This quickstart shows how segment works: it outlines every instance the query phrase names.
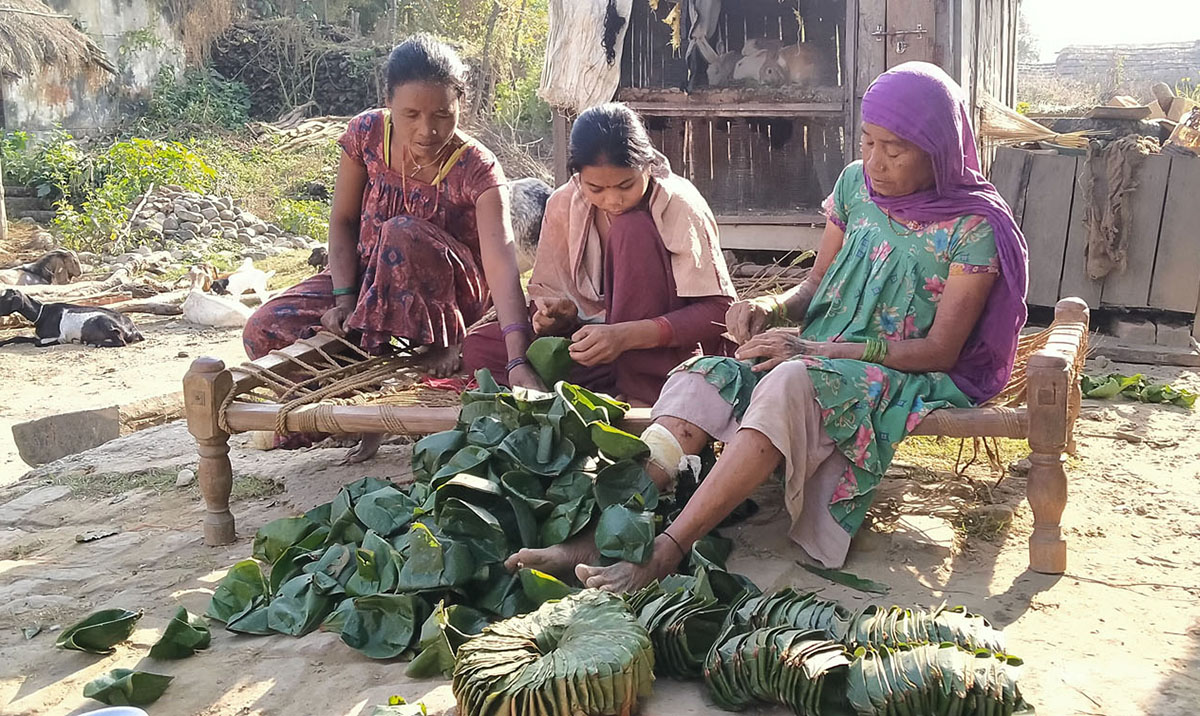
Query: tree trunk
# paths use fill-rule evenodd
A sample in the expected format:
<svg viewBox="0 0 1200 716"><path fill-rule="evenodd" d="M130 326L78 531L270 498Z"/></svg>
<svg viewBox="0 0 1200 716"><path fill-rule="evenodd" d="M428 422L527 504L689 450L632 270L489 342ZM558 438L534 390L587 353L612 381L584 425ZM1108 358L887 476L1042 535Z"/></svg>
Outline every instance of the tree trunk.
<svg viewBox="0 0 1200 716"><path fill-rule="evenodd" d="M0 159L0 244L6 244L7 240L8 226L5 204L5 197L3 181L3 172L2 159Z"/></svg>
<svg viewBox="0 0 1200 716"><path fill-rule="evenodd" d="M472 105L472 115L479 116L484 106L484 95L491 79L492 65L491 59L493 38L496 23L502 8L499 0L493 0L491 9L487 23L487 27L483 47L482 63L479 76L477 80Z"/></svg>

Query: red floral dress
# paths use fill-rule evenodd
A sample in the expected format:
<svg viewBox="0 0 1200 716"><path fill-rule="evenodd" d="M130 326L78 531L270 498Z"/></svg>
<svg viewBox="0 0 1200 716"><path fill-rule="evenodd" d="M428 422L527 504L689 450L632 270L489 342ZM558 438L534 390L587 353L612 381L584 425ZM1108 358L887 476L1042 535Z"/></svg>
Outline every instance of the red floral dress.
<svg viewBox="0 0 1200 716"><path fill-rule="evenodd" d="M383 352L394 336L422 345L450 346L462 343L467 327L481 318L491 301L482 268L475 202L487 190L505 184L504 172L494 155L475 140L460 134L465 144L448 159L435 183L429 184L404 176L390 167L385 159L385 128L390 118L386 109L367 111L352 119L338 143L348 156L366 167L368 178L363 194L358 247L359 295L347 325L360 336L362 348L374 353ZM334 305L331 275L325 270L271 300L254 313L242 334L246 352L253 360L319 331L321 316Z"/></svg>

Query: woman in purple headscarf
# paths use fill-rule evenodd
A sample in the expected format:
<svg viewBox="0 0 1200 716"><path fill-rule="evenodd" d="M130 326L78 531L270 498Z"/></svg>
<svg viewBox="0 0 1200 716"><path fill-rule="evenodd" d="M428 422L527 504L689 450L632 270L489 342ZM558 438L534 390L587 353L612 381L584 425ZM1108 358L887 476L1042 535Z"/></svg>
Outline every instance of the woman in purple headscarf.
<svg viewBox="0 0 1200 716"><path fill-rule="evenodd" d="M735 358L695 358L673 373L654 409L655 422L642 437L651 446L650 474L662 489L671 489L678 470L712 438L726 442L720 459L675 520L657 537L648 563L593 567L586 540L543 550L525 550L513 556L510 564L575 573L586 586L621 591L634 589L677 568L693 543L718 525L778 468L782 468L791 538L826 567L841 567L897 445L932 409L978 405L1000 392L1011 375L1019 331L1025 322L1026 244L1006 204L982 175L962 91L939 67L909 62L884 73L869 87L862 104L862 160L846 167L824 207L828 221L814 268L807 281L785 294L735 303L727 315L727 329L741 344Z"/></svg>

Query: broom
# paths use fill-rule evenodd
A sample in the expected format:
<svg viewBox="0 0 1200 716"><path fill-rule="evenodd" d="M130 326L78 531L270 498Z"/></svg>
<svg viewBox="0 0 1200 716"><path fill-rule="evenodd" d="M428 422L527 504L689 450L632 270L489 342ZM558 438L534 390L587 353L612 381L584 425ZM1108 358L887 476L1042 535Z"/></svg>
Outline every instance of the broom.
<svg viewBox="0 0 1200 716"><path fill-rule="evenodd" d="M1088 133L1083 131L1064 133L1057 133L1035 122L1006 106L987 93L980 93L981 122L980 127L981 138L994 144L1007 145L1044 141L1064 147L1082 149L1088 147Z"/></svg>

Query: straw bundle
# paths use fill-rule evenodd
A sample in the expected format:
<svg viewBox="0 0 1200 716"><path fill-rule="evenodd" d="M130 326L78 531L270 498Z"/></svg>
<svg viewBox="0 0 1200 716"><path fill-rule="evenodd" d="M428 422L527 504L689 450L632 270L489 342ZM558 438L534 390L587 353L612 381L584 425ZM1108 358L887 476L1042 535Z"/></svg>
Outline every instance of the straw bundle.
<svg viewBox="0 0 1200 716"><path fill-rule="evenodd" d="M43 68L53 67L65 75L87 66L94 65L110 73L115 73L116 69L108 60L103 50L74 26L72 17L54 12L40 0L0 0L0 77L12 78L40 74Z"/></svg>
<svg viewBox="0 0 1200 716"><path fill-rule="evenodd" d="M1043 141L1071 148L1086 148L1088 144L1087 133L1081 131L1062 134L1053 131L1029 119L1001 103L987 93L980 93L981 121L979 131L981 139L992 144L1009 145Z"/></svg>

